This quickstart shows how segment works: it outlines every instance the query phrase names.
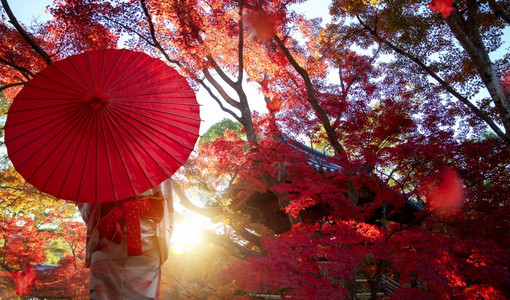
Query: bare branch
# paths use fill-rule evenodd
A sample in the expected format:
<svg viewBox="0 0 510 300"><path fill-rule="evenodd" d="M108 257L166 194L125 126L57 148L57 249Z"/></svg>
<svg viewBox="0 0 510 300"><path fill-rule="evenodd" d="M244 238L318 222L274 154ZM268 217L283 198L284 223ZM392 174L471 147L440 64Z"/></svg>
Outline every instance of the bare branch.
<svg viewBox="0 0 510 300"><path fill-rule="evenodd" d="M241 118L236 115L233 111L225 107L221 101L212 91L205 83L203 80L199 80L199 82L206 90L209 94L218 104L222 110L228 113L234 117L237 121L241 122Z"/></svg>
<svg viewBox="0 0 510 300"><path fill-rule="evenodd" d="M446 21L451 31L466 52L467 52L486 88L489 93L501 119L501 122L505 129L507 134L510 134L510 102L505 95L497 72L490 58L487 50L484 45L479 29L469 22L476 23L476 13L475 7L468 10L468 23L464 19L456 10L452 12ZM510 135L503 140L510 146Z"/></svg>
<svg viewBox="0 0 510 300"><path fill-rule="evenodd" d="M153 42L147 37L143 35L137 31L126 25L119 22L114 19L109 18L107 17L103 17L107 20L116 24L120 26L127 31L135 34L151 46L155 46Z"/></svg>
<svg viewBox="0 0 510 300"><path fill-rule="evenodd" d="M212 63L214 67L214 69L221 78L221 79L225 81L228 85L237 90L237 89L239 86L239 84L233 81L219 66L219 65L214 58L210 55L209 55L206 57L208 61Z"/></svg>
<svg viewBox="0 0 510 300"><path fill-rule="evenodd" d="M195 205L187 198L179 184L174 181L172 187L173 185L174 190L179 198L180 200L181 205L182 205L189 210L204 216L208 217L213 218L217 216L221 213L221 209L219 208L202 208Z"/></svg>
<svg viewBox="0 0 510 300"><path fill-rule="evenodd" d="M246 248L241 245L236 243L231 240L226 236L221 236L214 233L210 231L201 231L204 238L228 250L235 256L242 259L248 256L256 256L260 257L262 255L259 253Z"/></svg>
<svg viewBox="0 0 510 300"><path fill-rule="evenodd" d="M148 10L145 0L139 0L146 18L149 25L150 32L153 43L153 46L157 48L160 51L167 61L175 64L179 66L181 66L180 62L176 60L171 59L169 55L167 53L163 48L156 37L154 24L153 23L152 18Z"/></svg>
<svg viewBox="0 0 510 300"><path fill-rule="evenodd" d="M237 101L230 97L223 88L213 77L207 69L202 70L206 78L214 87L220 94L225 101L229 104L238 109L240 109L240 102Z"/></svg>
<svg viewBox="0 0 510 300"><path fill-rule="evenodd" d="M48 65L52 63L51 59L48 53L43 50L30 36L23 28L19 23L18 21L12 12L9 5L6 0L1 0L3 7L7 14L9 18L9 22L15 27L18 32L29 45L45 60Z"/></svg>

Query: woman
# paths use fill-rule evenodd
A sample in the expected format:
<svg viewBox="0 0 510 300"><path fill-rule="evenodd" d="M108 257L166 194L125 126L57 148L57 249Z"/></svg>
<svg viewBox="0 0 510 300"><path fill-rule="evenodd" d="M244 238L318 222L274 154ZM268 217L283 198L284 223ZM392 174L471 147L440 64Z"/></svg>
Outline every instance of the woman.
<svg viewBox="0 0 510 300"><path fill-rule="evenodd" d="M86 266L91 268L90 299L159 299L159 288L161 276L160 266L166 261L168 255L169 243L173 227L172 182L168 179L158 186L135 197L114 203L93 204L89 203L79 204L81 214L87 226L87 243Z"/></svg>

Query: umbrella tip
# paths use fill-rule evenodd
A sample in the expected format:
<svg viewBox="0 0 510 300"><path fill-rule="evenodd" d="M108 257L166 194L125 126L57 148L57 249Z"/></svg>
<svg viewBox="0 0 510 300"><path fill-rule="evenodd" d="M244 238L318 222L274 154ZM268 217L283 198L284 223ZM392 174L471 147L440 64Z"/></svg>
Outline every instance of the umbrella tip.
<svg viewBox="0 0 510 300"><path fill-rule="evenodd" d="M94 92L88 95L85 95L83 99L85 102L89 102L93 110L96 110L107 104L111 98L107 95L105 95L104 91L98 88L94 90Z"/></svg>

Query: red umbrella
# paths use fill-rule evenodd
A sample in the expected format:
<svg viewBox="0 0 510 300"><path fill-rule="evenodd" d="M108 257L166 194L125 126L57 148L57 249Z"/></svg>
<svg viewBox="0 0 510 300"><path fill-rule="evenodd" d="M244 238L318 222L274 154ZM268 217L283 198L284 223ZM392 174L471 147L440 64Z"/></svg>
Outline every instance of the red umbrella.
<svg viewBox="0 0 510 300"><path fill-rule="evenodd" d="M17 170L26 180L39 189L58 198L82 202L105 202L121 200L137 195L157 185L170 176L185 163L195 144L200 126L199 107L195 95L186 80L166 64L145 54L128 50L99 50L76 55L50 65L26 84L14 101L9 111L5 127L5 141L10 159Z"/></svg>

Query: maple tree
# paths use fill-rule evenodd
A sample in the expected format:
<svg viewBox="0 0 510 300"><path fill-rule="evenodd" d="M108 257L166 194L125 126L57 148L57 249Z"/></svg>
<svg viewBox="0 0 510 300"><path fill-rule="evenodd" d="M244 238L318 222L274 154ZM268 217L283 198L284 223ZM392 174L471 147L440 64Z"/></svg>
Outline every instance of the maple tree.
<svg viewBox="0 0 510 300"><path fill-rule="evenodd" d="M88 293L88 283L89 272L84 266L84 253L86 228L82 222L73 221L77 213L75 205L61 200L57 200L40 192L32 186L25 183L19 174L10 168L1 171L0 191L1 197L0 212L0 290L5 298L24 295L47 297L53 296L72 297L86 297ZM43 268L39 270L40 264L49 264L53 266ZM33 277L25 274L35 274L37 280L33 282Z"/></svg>
<svg viewBox="0 0 510 300"><path fill-rule="evenodd" d="M9 11L7 1L2 0L5 20L0 24L5 41L0 48L1 88L11 100L22 85L51 61L88 49L115 47L120 35L125 37L123 46L160 57L179 69L196 88L202 87L216 103L242 125L244 136L231 125L219 138L202 140L193 158L175 179L184 187L175 189L181 205L225 223L224 233L207 232L205 238L228 250L236 264L222 267L220 281L203 283L218 285L238 295L265 292L310 299L321 298L355 297L358 277L366 278L372 299L380 290L394 298L501 298L510 297L509 219L510 134L509 54L504 52L504 31L510 24L508 1L384 1L341 0L330 3L331 23L324 27L320 21L295 12L292 6L304 1L224 0L120 1L84 0L58 0L49 10L55 18L37 27L39 31L28 33ZM253 193L269 193L276 197L275 216L282 213L292 226L289 231L278 234L231 208L233 204ZM210 206L196 207L186 197L185 188L199 190L210 196ZM270 113L252 113L251 105L264 99ZM385 281L389 277L399 282L398 290L388 292ZM258 84L261 95L247 93L247 81ZM328 156L303 148L302 142L324 151ZM314 218L310 211L321 208L322 218ZM410 204L424 206L422 211L410 211Z"/></svg>

